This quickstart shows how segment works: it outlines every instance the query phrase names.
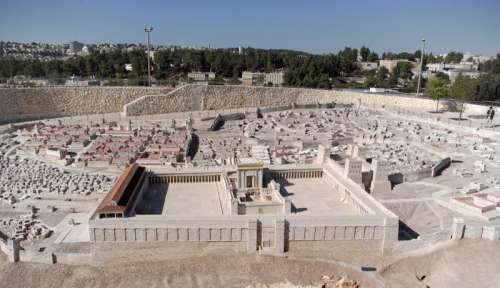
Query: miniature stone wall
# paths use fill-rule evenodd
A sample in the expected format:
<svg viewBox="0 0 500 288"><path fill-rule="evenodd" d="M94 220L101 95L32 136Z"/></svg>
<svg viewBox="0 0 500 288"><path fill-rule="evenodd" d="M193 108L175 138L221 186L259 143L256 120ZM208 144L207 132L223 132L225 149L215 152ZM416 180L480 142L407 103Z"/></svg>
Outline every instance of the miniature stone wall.
<svg viewBox="0 0 500 288"><path fill-rule="evenodd" d="M464 238L469 239L481 239L492 240L496 241L500 240L500 226L489 225L467 224L464 222L463 218L454 218L453 221L451 231L451 239L459 240Z"/></svg>
<svg viewBox="0 0 500 288"><path fill-rule="evenodd" d="M397 240L397 219L390 221L381 217L363 216L328 219L314 216L308 217L296 217L276 218L272 217L256 218L241 216L231 218L211 218L183 220L179 219L171 219L151 220L157 218L153 216L142 219L123 219L119 221L107 219L91 220L89 230L91 242L159 242L163 241L176 242L224 242L228 244L240 242L246 243L248 253L256 252L258 246L268 247L279 253L285 252L283 247L289 247L288 241L311 241L329 243L333 241L355 241L361 245L365 242L375 243L376 247L384 250L386 242L391 243Z"/></svg>
<svg viewBox="0 0 500 288"><path fill-rule="evenodd" d="M146 95L123 106L123 113L128 116L134 115L155 114L159 114L177 112L202 110L200 104L201 95L205 93L204 89L208 85L186 85L178 88L169 93L163 94Z"/></svg>
<svg viewBox="0 0 500 288"><path fill-rule="evenodd" d="M172 88L127 87L126 87L50 87L46 88L0 88L0 123L4 123L18 121L34 120L42 118L91 114L119 112L123 110L123 105L132 101L137 98L147 94L153 94L168 93Z"/></svg>
<svg viewBox="0 0 500 288"><path fill-rule="evenodd" d="M19 121L36 120L42 118L118 112L123 112L127 115L134 115L181 112L186 111L228 109L248 107L272 107L296 104L301 105L334 102L341 104L365 105L370 107L391 109L395 110L402 109L418 112L433 111L436 104L435 100L418 98L403 94L378 94L349 90L328 90L276 87L232 86L210 85L186 85L173 90L169 88L131 87L57 87L35 88L0 88L0 123ZM486 106L466 104L466 113L483 114L488 110Z"/></svg>
<svg viewBox="0 0 500 288"><path fill-rule="evenodd" d="M302 227L298 226L294 226L290 227L289 238L290 241L321 241L344 240L383 240L384 236L384 226L324 226L310 227L306 226Z"/></svg>
<svg viewBox="0 0 500 288"><path fill-rule="evenodd" d="M378 108L415 110L419 112L435 110L435 100L418 98L409 95L401 94L396 95L364 93L360 91L344 90L327 90L296 88L274 87L236 86L205 85L187 85L178 88L171 92L163 95L150 95L144 96L124 106L125 115L155 114L194 110L211 110L250 107L272 107L296 104L301 105L334 102L341 104L363 105Z"/></svg>
<svg viewBox="0 0 500 288"><path fill-rule="evenodd" d="M120 221L106 219L104 220L90 220L89 225L90 238L92 242L155 242L159 241L180 242L247 242L253 236L249 234L250 225L246 218L235 218L231 219L226 217L216 218L205 217L201 219L167 219L160 217L149 216L142 219L120 219Z"/></svg>

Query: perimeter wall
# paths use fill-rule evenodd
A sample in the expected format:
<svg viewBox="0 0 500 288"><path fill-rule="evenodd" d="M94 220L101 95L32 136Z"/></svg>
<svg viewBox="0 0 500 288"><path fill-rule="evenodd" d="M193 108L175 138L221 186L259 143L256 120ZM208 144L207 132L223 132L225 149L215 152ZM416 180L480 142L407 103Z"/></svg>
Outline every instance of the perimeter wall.
<svg viewBox="0 0 500 288"><path fill-rule="evenodd" d="M418 112L434 111L437 103L432 99L419 98L404 94L378 94L349 90L327 90L296 88L273 87L236 86L202 85L187 85L178 88L169 93L160 95L145 95L124 106L124 114L128 116L169 113L182 111L201 110L215 110L232 108L255 107L271 107L291 105L295 104L299 105L334 102L341 104L365 105L376 108L399 109L410 110ZM487 107L478 105L467 104L467 113L485 113ZM440 109L445 109L447 105L440 105Z"/></svg>
<svg viewBox="0 0 500 288"><path fill-rule="evenodd" d="M208 85L186 85L173 90L169 88L127 87L57 87L35 88L0 88L0 124L19 121L35 120L43 118L121 112L127 115L139 115L204 110L214 110L231 108L283 106L296 104L300 105L333 102L344 104L364 105L377 108L400 109L410 110L418 112L432 111L436 109L436 102L429 99L418 98L403 94L376 94L350 90L328 90L276 87L232 86ZM466 113L481 114L486 112L487 106L467 104Z"/></svg>
<svg viewBox="0 0 500 288"><path fill-rule="evenodd" d="M153 94L168 93L172 88L125 87L48 87L46 88L0 88L0 124L11 122L33 120L44 118L66 116L120 112L125 104L130 102L137 98L147 94Z"/></svg>

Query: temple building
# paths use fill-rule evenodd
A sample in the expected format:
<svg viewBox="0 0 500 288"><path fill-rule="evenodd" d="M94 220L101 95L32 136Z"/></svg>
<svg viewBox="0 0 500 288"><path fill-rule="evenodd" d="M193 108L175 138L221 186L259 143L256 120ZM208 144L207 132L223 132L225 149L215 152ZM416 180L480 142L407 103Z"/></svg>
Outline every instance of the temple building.
<svg viewBox="0 0 500 288"><path fill-rule="evenodd" d="M318 241L322 243L345 240L374 245L383 249L392 241L397 241L398 227L398 218L366 192L356 178L351 180L352 173L345 173L351 166L343 167L322 152L315 164L299 165L267 165L253 158L236 159L233 165L214 167L197 167L181 168L154 166L149 167L133 164L126 169L113 188L98 207L90 220L90 230L91 240L96 242L109 241L194 241L225 242L229 245L245 245L247 252L264 251L283 253L300 241ZM321 148L328 153L330 149Z"/></svg>

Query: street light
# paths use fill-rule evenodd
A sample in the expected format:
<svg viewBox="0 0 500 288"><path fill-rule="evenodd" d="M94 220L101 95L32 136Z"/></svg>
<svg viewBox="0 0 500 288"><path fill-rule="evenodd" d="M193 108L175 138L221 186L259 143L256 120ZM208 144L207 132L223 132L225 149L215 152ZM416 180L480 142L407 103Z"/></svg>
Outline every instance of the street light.
<svg viewBox="0 0 500 288"><path fill-rule="evenodd" d="M422 40L421 40L423 44L421 54L420 65L420 69L418 77L418 82L416 95L419 96L420 92L421 85L421 81L423 68L423 62L425 50L425 41L426 41L423 37Z"/></svg>
<svg viewBox="0 0 500 288"><path fill-rule="evenodd" d="M143 30L147 33L147 51L148 69L148 82L149 88L151 85L151 75L150 58L150 32L154 31L153 30L153 27L147 27Z"/></svg>

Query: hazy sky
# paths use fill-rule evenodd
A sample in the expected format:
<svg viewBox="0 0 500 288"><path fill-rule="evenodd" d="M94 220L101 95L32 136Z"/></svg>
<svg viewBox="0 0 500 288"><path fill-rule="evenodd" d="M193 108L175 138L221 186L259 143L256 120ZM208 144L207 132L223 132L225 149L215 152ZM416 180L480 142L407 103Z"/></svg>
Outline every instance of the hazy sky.
<svg viewBox="0 0 500 288"><path fill-rule="evenodd" d="M145 42L145 34L143 30L145 25L153 25L152 42L160 44L172 44L223 47L249 46L261 48L284 48L319 53L336 52L345 46L358 47L365 45L376 51L414 51L419 49L421 36L427 39L429 49L435 53L443 53L451 50L466 51L491 55L500 52L500 0L361 0L355 1L341 0L271 0L191 1L145 0L141 1L123 0L0 0L0 40L4 41L65 43L74 40L86 43L119 42Z"/></svg>

